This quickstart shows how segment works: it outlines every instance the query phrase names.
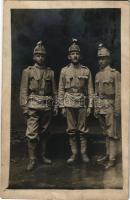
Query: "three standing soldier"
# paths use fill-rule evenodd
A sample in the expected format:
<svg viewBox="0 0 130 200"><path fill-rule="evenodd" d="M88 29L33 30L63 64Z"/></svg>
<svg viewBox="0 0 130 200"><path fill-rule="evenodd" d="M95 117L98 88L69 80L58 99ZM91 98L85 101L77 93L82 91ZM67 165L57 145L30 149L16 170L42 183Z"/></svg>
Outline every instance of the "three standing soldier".
<svg viewBox="0 0 130 200"><path fill-rule="evenodd" d="M67 126L68 124L67 132L69 135L69 142L71 149L72 153L71 157L67 160L67 163L72 163L76 160L78 151L77 147L77 143L76 134L79 133L80 137L80 147L81 155L83 162L89 162L89 159L86 153L87 148L87 144L86 135L88 132L88 127L87 118L91 112L93 105L93 86L91 74L89 68L80 64L80 49L75 38L72 42L68 50L68 58L70 62L70 63L61 70L59 85L59 90L58 94L59 106L61 108L63 116L64 115L66 115L67 119Z"/></svg>
<svg viewBox="0 0 130 200"><path fill-rule="evenodd" d="M34 49L33 55L33 59L35 63L33 66L30 66L23 70L21 83L20 94L20 104L23 110L23 113L26 115L27 119L27 126L26 135L28 139L28 144L29 162L27 166L27 170L32 170L36 165L36 160L37 158L36 153L36 149L39 144L40 144L41 148L41 153L42 159L44 163L51 164L51 160L50 160L46 157L45 156L46 145L48 136L48 129L51 121L52 115L52 113L57 114L57 106L56 102L57 96L57 92L54 78L54 74L53 70L49 67L46 67L44 63L46 54L46 51L43 45L42 41L39 41Z"/></svg>
<svg viewBox="0 0 130 200"><path fill-rule="evenodd" d="M118 137L119 139L119 134L116 127L117 117L119 117L121 108L121 90L120 86L121 80L120 73L115 69L111 68L110 63L110 57L111 55L109 50L101 44L100 43L97 54L99 60L100 70L96 75L95 82L95 92L96 96L95 97L95 116L98 118L103 131L103 133L106 137L106 155L98 159L97 161L105 161L109 160L105 167L107 169L113 166L114 166L116 158L117 142Z"/></svg>
<svg viewBox="0 0 130 200"><path fill-rule="evenodd" d="M46 51L43 45L42 41L37 43L33 53L35 64L23 70L20 91L20 104L27 119L27 126L26 135L28 139L28 144L29 162L26 170L32 170L36 165L37 156L36 155L36 149L39 143L41 146L41 152L43 163L51 164L51 161L45 155L46 146L48 135L48 130L53 113L57 114L58 110L57 105L57 92L54 77L54 73L52 69L44 65ZM86 136L88 132L88 127L87 118L91 113L93 105L93 97L94 93L91 73L88 67L80 64L80 48L75 38L72 42L68 50L68 60L71 62L61 70L59 85L58 100L62 113L67 119L67 132L69 136L69 142L72 153L71 157L67 161L67 163L72 163L77 159L78 149L76 133L78 133L80 141L80 150L82 161L88 164L89 160L87 153L87 141ZM106 168L112 167L115 163L116 158L117 140L119 137L116 127L116 119L120 114L120 73L116 70L110 67L110 51L100 43L98 50L98 54L100 70L96 75L95 82L95 99L94 103L95 111L95 116L98 118L104 134L106 137L106 155L98 159L99 162L108 160Z"/></svg>

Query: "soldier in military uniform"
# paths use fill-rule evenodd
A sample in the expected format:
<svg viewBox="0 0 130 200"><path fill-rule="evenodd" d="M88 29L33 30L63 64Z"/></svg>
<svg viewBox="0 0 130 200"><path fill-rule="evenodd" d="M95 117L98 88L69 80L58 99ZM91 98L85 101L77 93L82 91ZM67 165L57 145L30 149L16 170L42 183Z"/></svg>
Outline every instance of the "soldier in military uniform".
<svg viewBox="0 0 130 200"><path fill-rule="evenodd" d="M39 41L34 49L33 55L33 59L35 63L33 66L30 66L23 70L21 83L20 94L20 104L22 108L24 115L26 115L27 119L27 126L26 135L28 139L28 146L29 162L27 166L27 170L29 171L33 169L36 165L37 156L36 155L36 149L40 144L41 150L42 161L47 164L51 164L51 160L50 160L46 157L45 156L45 152L48 135L48 129L51 121L52 113L57 114L57 106L56 102L57 94L53 71L50 67L46 67L44 64L45 57L46 53L46 51L43 45L42 41Z"/></svg>
<svg viewBox="0 0 130 200"><path fill-rule="evenodd" d="M59 92L58 96L59 102L59 106L63 115L66 116L67 120L67 126L68 124L67 132L69 135L69 142L71 149L72 153L71 157L67 160L67 163L72 163L76 160L78 151L77 146L76 132L77 133L79 133L80 137L80 149L81 153L82 161L86 163L90 161L86 153L87 148L87 144L86 135L88 132L88 127L87 118L90 114L93 106L93 86L91 74L89 68L80 64L80 49L75 38L72 42L68 50L68 58L70 62L67 66L63 67L61 71L59 85Z"/></svg>
<svg viewBox="0 0 130 200"><path fill-rule="evenodd" d="M99 60L100 70L96 75L95 82L95 95L96 93L95 100L95 115L99 120L103 133L106 137L106 155L101 157L97 160L99 162L108 161L105 167L107 169L115 165L116 156L117 142L118 137L119 139L119 134L116 127L116 123L117 119L120 115L120 93L121 95L120 86L120 73L115 69L111 68L110 63L110 51L102 44L100 44L98 50L97 55Z"/></svg>

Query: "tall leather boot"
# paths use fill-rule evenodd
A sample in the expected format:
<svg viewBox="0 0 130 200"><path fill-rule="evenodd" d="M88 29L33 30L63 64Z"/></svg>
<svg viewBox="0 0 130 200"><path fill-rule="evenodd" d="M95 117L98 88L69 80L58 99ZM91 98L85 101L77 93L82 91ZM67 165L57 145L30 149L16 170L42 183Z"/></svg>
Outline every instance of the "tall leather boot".
<svg viewBox="0 0 130 200"><path fill-rule="evenodd" d="M36 165L36 152L37 140L35 139L32 140L28 139L28 148L29 162L26 169L28 170L26 171L30 171L34 169Z"/></svg>
<svg viewBox="0 0 130 200"><path fill-rule="evenodd" d="M69 143L71 148L72 153L71 157L67 160L68 165L69 164L73 163L76 159L77 155L78 152L77 147L76 135L71 135L69 139Z"/></svg>
<svg viewBox="0 0 130 200"><path fill-rule="evenodd" d="M84 163L88 163L89 161L89 159L86 153L87 147L87 141L85 136L84 135L80 135L80 149L82 160Z"/></svg>
<svg viewBox="0 0 130 200"><path fill-rule="evenodd" d="M52 161L45 156L46 152L46 149L47 139L48 138L45 137L41 138L41 143L40 141L41 145L42 154L41 152L42 158L42 162L46 164L52 164Z"/></svg>
<svg viewBox="0 0 130 200"><path fill-rule="evenodd" d="M106 137L106 142L105 143L106 147L106 151L105 155L101 156L97 159L97 162L103 162L108 160L109 159L110 147L110 142L109 137Z"/></svg>
<svg viewBox="0 0 130 200"><path fill-rule="evenodd" d="M108 169L114 166L115 164L116 159L116 155L117 141L115 139L111 138L109 138L110 145L109 149L110 147L109 153L110 151L109 160L105 168Z"/></svg>

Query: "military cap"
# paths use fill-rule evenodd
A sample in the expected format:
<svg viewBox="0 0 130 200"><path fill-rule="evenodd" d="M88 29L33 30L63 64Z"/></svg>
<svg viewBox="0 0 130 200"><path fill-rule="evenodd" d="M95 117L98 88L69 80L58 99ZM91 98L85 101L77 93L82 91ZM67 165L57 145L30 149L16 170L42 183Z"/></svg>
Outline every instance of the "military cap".
<svg viewBox="0 0 130 200"><path fill-rule="evenodd" d="M46 54L46 51L42 41L38 41L40 42L37 42L36 47L35 46L33 54Z"/></svg>
<svg viewBox="0 0 130 200"><path fill-rule="evenodd" d="M72 43L69 48L68 51L70 52L77 51L75 52L80 52L80 49L78 43L77 45L78 40L76 39L72 39Z"/></svg>
<svg viewBox="0 0 130 200"><path fill-rule="evenodd" d="M101 42L98 46L98 50L97 55L98 57L107 56L109 57L110 56L110 52L109 49L107 49Z"/></svg>

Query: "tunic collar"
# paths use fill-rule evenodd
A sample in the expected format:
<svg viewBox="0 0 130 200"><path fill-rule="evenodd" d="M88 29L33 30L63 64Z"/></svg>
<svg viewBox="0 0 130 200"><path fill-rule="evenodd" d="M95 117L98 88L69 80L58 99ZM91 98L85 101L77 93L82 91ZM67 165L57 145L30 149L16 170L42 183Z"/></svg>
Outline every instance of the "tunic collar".
<svg viewBox="0 0 130 200"><path fill-rule="evenodd" d="M76 68L75 69L82 67L81 66L80 62L77 67L73 67L75 66L71 63L68 65L72 68Z"/></svg>
<svg viewBox="0 0 130 200"><path fill-rule="evenodd" d="M41 66L36 63L33 65L37 68L41 69L45 69L45 66Z"/></svg>
<svg viewBox="0 0 130 200"><path fill-rule="evenodd" d="M103 69L100 70L102 71L107 71L111 69L111 67L109 65L107 66Z"/></svg>

